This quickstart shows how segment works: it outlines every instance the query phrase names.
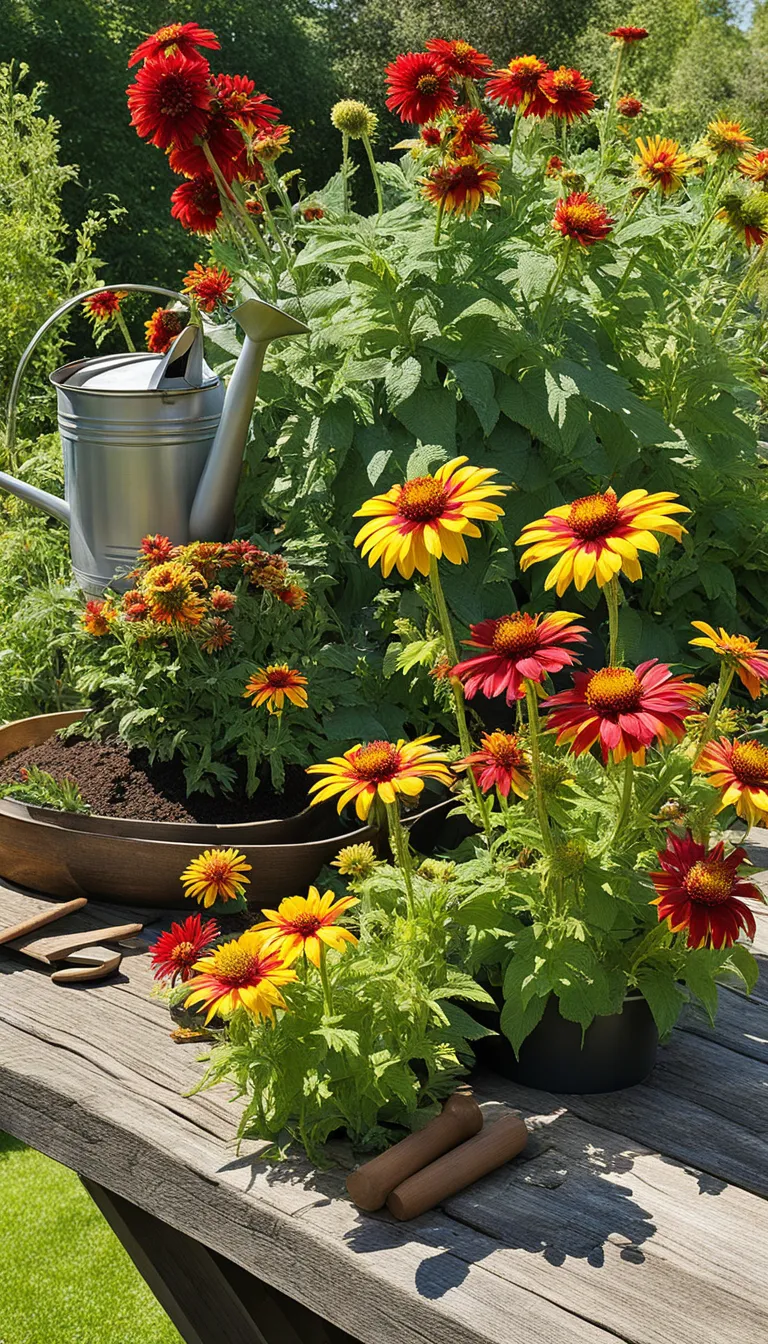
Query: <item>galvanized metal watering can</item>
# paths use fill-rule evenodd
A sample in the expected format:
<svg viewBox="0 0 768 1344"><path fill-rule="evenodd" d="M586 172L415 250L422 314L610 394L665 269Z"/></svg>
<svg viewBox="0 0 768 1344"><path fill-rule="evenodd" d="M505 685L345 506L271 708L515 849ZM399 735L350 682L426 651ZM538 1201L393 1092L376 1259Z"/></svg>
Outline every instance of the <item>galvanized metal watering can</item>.
<svg viewBox="0 0 768 1344"><path fill-rule="evenodd" d="M0 471L0 486L69 525L73 569L78 584L86 593L102 593L107 586L126 588L123 576L132 568L142 537L156 533L168 536L175 545L195 540L226 540L232 533L234 504L257 386L267 345L278 337L305 333L309 328L274 305L251 298L230 313L244 333L243 345L227 389L204 361L202 327L186 326L165 356L138 352L75 360L49 375L57 390L58 418L64 460L65 496L63 500ZM7 449L12 452L15 435L15 412L21 377L37 342L60 316L105 286L70 298L43 324L22 355L11 390L8 409ZM178 299L184 296L153 286L114 284L111 290L151 292Z"/></svg>

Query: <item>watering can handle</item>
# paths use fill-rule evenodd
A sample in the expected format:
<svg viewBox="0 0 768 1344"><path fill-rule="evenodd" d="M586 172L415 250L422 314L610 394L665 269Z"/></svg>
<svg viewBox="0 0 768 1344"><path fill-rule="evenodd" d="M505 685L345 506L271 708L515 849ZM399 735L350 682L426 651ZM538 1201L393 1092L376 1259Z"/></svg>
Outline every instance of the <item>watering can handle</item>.
<svg viewBox="0 0 768 1344"><path fill-rule="evenodd" d="M20 359L14 375L7 407L6 454L11 458L15 446L16 424L16 409L21 380L27 364L38 342L48 331L57 320L84 300L107 289L116 291L153 293L178 300L188 304L188 298L180 293L156 286L129 283L121 284L102 285L80 293L66 300L56 310L41 326L29 342Z"/></svg>

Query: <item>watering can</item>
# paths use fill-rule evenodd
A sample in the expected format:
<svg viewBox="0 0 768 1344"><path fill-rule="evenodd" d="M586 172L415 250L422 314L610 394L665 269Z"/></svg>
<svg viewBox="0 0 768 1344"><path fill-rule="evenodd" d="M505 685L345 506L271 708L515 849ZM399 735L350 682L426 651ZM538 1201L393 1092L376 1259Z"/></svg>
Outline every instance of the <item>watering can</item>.
<svg viewBox="0 0 768 1344"><path fill-rule="evenodd" d="M244 341L227 389L204 361L202 327L192 324L183 329L164 356L134 352L75 360L49 375L57 391L58 420L64 460L65 494L64 500L0 471L0 486L68 525L74 575L83 592L100 595L109 586L124 590L143 536L159 533L175 543L227 540L233 533L234 504L259 377L268 343L276 338L308 332L306 326L277 307L257 299L248 299L230 313L244 333ZM15 411L22 374L38 341L62 315L105 286L67 299L41 327L25 350L14 377L8 407L7 446L12 453L15 436ZM158 287L130 284L109 286L111 290L148 292L183 300L183 296Z"/></svg>

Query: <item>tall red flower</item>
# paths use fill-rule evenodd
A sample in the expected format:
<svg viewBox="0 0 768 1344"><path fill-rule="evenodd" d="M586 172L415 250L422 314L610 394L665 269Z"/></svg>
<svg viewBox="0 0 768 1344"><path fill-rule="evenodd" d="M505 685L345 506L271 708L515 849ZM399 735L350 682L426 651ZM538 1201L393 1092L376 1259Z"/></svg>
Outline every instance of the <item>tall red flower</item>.
<svg viewBox="0 0 768 1344"><path fill-rule="evenodd" d="M255 92L255 82L248 77L240 75L219 74L214 77L214 97L222 112L248 130L266 130L278 120L281 112L270 100L267 94Z"/></svg>
<svg viewBox="0 0 768 1344"><path fill-rule="evenodd" d="M203 28L194 22L182 23L177 22L162 27L142 41L131 54L128 63L129 68L144 60L150 60L162 55L179 54L192 57L197 54L196 49L200 47L216 50L220 49L219 41L211 30Z"/></svg>
<svg viewBox="0 0 768 1344"><path fill-rule="evenodd" d="M492 68L492 60L466 41L459 40L432 39L426 42L426 50L436 58L436 65L439 73L462 79L480 79Z"/></svg>
<svg viewBox="0 0 768 1344"><path fill-rule="evenodd" d="M521 798L525 798L529 792L531 780L529 758L521 745L517 735L498 730L482 736L479 750L473 752L457 763L457 768L470 768L482 793L488 793L495 787L504 798L508 797L511 790Z"/></svg>
<svg viewBox="0 0 768 1344"><path fill-rule="evenodd" d="M612 37L621 43L627 45L643 40L649 36L648 30L642 27L638 27L626 25L620 26L609 32L608 36Z"/></svg>
<svg viewBox="0 0 768 1344"><path fill-rule="evenodd" d="M160 354L165 354L173 342L183 329L184 323L183 316L173 310L160 307L154 311L149 320L145 324L147 349L153 353Z"/></svg>
<svg viewBox="0 0 768 1344"><path fill-rule="evenodd" d="M160 980L169 980L173 986L179 978L183 983L192 978L194 964L202 955L221 935L216 920L210 919L203 924L200 913L189 916L182 924L173 922L170 930L162 933L150 949L155 979Z"/></svg>
<svg viewBox="0 0 768 1344"><path fill-rule="evenodd" d="M545 677L575 664L579 659L564 646L585 643L586 627L570 623L578 619L574 613L560 611L536 616L518 611L510 615L485 620L470 627L472 638L464 642L467 646L482 651L455 666L451 673L463 682L466 697L471 700L478 692L489 698L505 693L507 703L524 698L525 692L524 680L542 683Z"/></svg>
<svg viewBox="0 0 768 1344"><path fill-rule="evenodd" d="M167 563L176 556L176 548L170 541L168 537L159 534L145 536L140 544L139 562L143 565L150 567Z"/></svg>
<svg viewBox="0 0 768 1344"><path fill-rule="evenodd" d="M456 95L449 75L440 71L437 59L432 53L402 53L386 69L388 96L385 103L391 111L398 113L402 121L420 124L431 121L441 113L453 107L456 102Z"/></svg>
<svg viewBox="0 0 768 1344"><path fill-rule="evenodd" d="M754 884L744 881L737 870L748 859L744 848L736 848L726 858L721 840L710 851L694 840L689 830L682 838L669 831L665 850L657 852L662 869L650 874L658 895L651 903L657 906L659 920L667 919L671 932L688 931L688 947L712 947L719 949L732 946L743 930L751 940L756 936L755 915L744 902L744 898L762 901L762 894Z"/></svg>
<svg viewBox="0 0 768 1344"><path fill-rule="evenodd" d="M209 82L209 66L203 58L196 56L190 57L178 52L151 60L137 72L136 81L128 88L128 101L132 123L140 137L163 149L173 146L183 148L192 145L196 137L204 133L207 125L212 98Z"/></svg>
<svg viewBox="0 0 768 1344"><path fill-rule="evenodd" d="M586 78L577 69L561 66L556 70L548 71L540 80L540 90L550 104L550 115L570 123L576 119L588 115L592 110L596 102L596 95L591 92L592 81Z"/></svg>
<svg viewBox="0 0 768 1344"><path fill-rule="evenodd" d="M198 261L191 270L187 272L183 284L183 291L194 296L200 308L209 313L214 311L218 304L226 304L230 298L233 280L226 268L213 266L204 267Z"/></svg>
<svg viewBox="0 0 768 1344"><path fill-rule="evenodd" d="M457 158L471 157L476 150L489 147L497 137L495 129L490 121L481 110L462 108L457 111L452 121L453 134L451 138L451 152Z"/></svg>
<svg viewBox="0 0 768 1344"><path fill-rule="evenodd" d="M523 108L523 116L544 118L550 115L551 109L550 100L542 93L541 82L549 70L548 64L534 55L525 55L510 61L507 67L495 70L485 87L486 95L503 106L509 108Z"/></svg>
<svg viewBox="0 0 768 1344"><path fill-rule="evenodd" d="M120 293L106 289L83 300L83 306L96 322L106 322L120 311L121 300L126 297L125 293Z"/></svg>
<svg viewBox="0 0 768 1344"><path fill-rule="evenodd" d="M641 115L643 111L643 105L641 100L631 95L623 95L618 98L616 103L617 111L622 118L633 119Z"/></svg>
<svg viewBox="0 0 768 1344"><path fill-rule="evenodd" d="M200 175L180 184L171 195L172 208L170 213L189 231L201 235L208 235L214 232L222 212L221 200L215 180L211 177Z"/></svg>
<svg viewBox="0 0 768 1344"><path fill-rule="evenodd" d="M603 240L611 231L614 221L604 206L590 198L585 192L573 192L565 199L558 200L552 222L553 229L584 247L591 246Z"/></svg>
<svg viewBox="0 0 768 1344"><path fill-rule="evenodd" d="M494 169L473 156L455 160L448 160L435 166L422 182L422 194L434 204L442 207L446 213L463 214L468 218L481 206L486 198L497 196L500 190L499 176Z"/></svg>
<svg viewBox="0 0 768 1344"><path fill-rule="evenodd" d="M169 165L173 172L188 178L212 176L212 170L203 147L204 142L226 181L231 182L238 174L238 160L244 148L243 134L222 111L214 111L208 120L204 132L197 138L202 142L183 147L172 147L169 152Z"/></svg>
<svg viewBox="0 0 768 1344"><path fill-rule="evenodd" d="M684 720L690 712L691 705L700 695L702 689L673 674L668 666L653 658L635 668L609 667L596 671L575 672L573 688L554 695L542 703L541 709L548 712L547 729L557 733L557 744L568 743L573 754L577 756L588 750L599 740L605 763L611 751L615 760L620 761L631 753L636 764L644 764L646 748L657 742L665 743L681 739L685 733Z"/></svg>

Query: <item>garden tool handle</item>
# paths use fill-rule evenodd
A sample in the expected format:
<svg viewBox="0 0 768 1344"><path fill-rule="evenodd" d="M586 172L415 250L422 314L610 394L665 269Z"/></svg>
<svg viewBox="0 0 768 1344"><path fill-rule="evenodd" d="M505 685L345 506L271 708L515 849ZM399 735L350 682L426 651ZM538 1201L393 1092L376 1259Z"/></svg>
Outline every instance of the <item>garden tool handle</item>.
<svg viewBox="0 0 768 1344"><path fill-rule="evenodd" d="M58 985L100 980L120 969L122 954L116 949L103 946L96 946L80 953L76 952L59 962L51 977L51 981Z"/></svg>
<svg viewBox="0 0 768 1344"><path fill-rule="evenodd" d="M22 354L15 372L8 400L6 418L6 457L12 458L16 435L16 408L21 381L27 364L39 341L55 323L58 319L84 300L105 290L152 293L175 299L189 304L188 296L157 286L128 283L103 285L82 292L64 301L46 320L31 339Z"/></svg>
<svg viewBox="0 0 768 1344"><path fill-rule="evenodd" d="M383 1207L390 1192L415 1173L471 1136L477 1134L483 1123L482 1111L473 1097L465 1092L456 1092L447 1101L441 1113L420 1130L410 1135L385 1152L360 1167L347 1178L347 1190L355 1204L366 1211L374 1211Z"/></svg>
<svg viewBox="0 0 768 1344"><path fill-rule="evenodd" d="M87 930L63 935L58 939L53 935L36 939L30 942L25 939L17 939L11 945L13 949L52 962L63 960L71 954L87 947L112 941L119 941L134 937L143 930L142 923L127 923L122 925Z"/></svg>
<svg viewBox="0 0 768 1344"><path fill-rule="evenodd" d="M0 945L25 937L43 927L83 908L87 903L87 898L83 897L63 903L53 903L47 908L41 911L36 915L0 931Z"/></svg>
<svg viewBox="0 0 768 1344"><path fill-rule="evenodd" d="M525 1122L516 1114L507 1114L487 1126L472 1138L409 1177L394 1189L387 1198L387 1207L397 1220L408 1220L426 1212L500 1166L518 1154L526 1145L528 1134Z"/></svg>

